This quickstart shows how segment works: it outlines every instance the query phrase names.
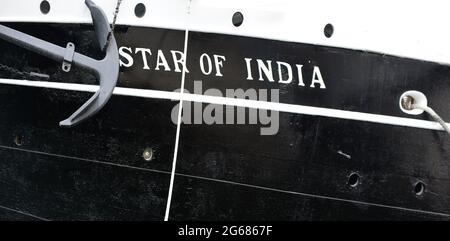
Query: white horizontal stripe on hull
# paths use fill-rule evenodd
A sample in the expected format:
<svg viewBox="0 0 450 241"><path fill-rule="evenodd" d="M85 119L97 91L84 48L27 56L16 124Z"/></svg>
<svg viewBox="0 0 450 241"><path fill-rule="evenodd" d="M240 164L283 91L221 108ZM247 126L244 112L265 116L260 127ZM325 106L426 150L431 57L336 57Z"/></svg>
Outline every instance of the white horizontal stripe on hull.
<svg viewBox="0 0 450 241"><path fill-rule="evenodd" d="M398 126L412 127L417 128L435 130L444 130L437 122L385 115L366 113L319 107L291 104L232 98L202 95L187 93L183 93L183 100L188 101L250 108L277 111L289 113L302 114L352 120L370 122ZM36 81L9 79L0 79L0 84L4 84L55 89L89 92L93 92L97 91L99 87L94 85ZM164 99L178 101L181 99L181 93L176 92L120 87L115 87L113 94L116 95L129 96L147 98Z"/></svg>

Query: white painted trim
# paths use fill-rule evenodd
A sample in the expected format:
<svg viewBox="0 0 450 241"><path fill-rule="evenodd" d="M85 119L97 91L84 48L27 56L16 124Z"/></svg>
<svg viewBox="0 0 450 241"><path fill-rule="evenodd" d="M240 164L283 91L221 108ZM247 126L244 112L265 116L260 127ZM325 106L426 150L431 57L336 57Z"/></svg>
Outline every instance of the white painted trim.
<svg viewBox="0 0 450 241"><path fill-rule="evenodd" d="M177 101L183 100L188 101L250 108L261 109L291 113L335 118L352 120L370 122L389 125L410 127L433 130L443 130L439 123L431 121L385 115L366 113L319 107L272 102L222 97L201 95L197 94L175 92L132 88L115 87L113 94L118 95L148 98L163 99ZM48 88L77 91L94 92L98 89L98 86L81 84L63 83L36 81L9 79L0 79L0 84L5 84L34 87Z"/></svg>
<svg viewBox="0 0 450 241"><path fill-rule="evenodd" d="M189 31L197 31L228 34L329 46L371 51L393 55L450 64L450 31L446 31L450 18L450 1L446 0L380 0L376 1L364 0L247 0L127 0L122 2L117 24L184 30L185 23L189 17L190 26ZM69 23L91 23L91 18L83 0L49 0L52 10L46 15L40 14L39 5L42 0L2 0L0 4L0 22L36 22ZM110 21L112 21L116 0L94 0L107 14ZM235 11L241 11L245 17L241 27L233 27L231 19ZM147 5L145 17L137 18L134 14L134 6L141 2ZM328 23L333 23L335 31L331 38L326 38L323 33L323 28ZM188 1L192 1L190 13L184 9Z"/></svg>

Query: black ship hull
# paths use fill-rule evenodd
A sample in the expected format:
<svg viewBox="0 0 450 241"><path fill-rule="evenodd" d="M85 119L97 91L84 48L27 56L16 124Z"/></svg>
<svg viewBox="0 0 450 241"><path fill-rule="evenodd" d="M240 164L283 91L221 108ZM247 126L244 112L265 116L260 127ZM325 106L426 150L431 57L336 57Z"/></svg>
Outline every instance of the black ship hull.
<svg viewBox="0 0 450 241"><path fill-rule="evenodd" d="M0 84L0 219L89 220L163 220L166 209L175 150L177 155L169 220L450 220L449 139L445 132L413 126L402 126L402 120L409 118L432 121L426 114L412 117L399 109L398 100L405 91L418 90L426 94L434 109L446 120L450 119L447 92L450 88L450 66L442 64L363 51L211 33L190 32L187 41L187 72L184 76L176 60L176 53L183 53L186 31L126 26L116 26L116 36L121 53L121 71L117 86L123 90L149 90L171 92L184 86L185 92L207 97L206 90L215 89L222 94L231 89L278 90L278 104L319 108L323 114L282 111L271 113L277 116L275 134L261 135L262 128L270 128L268 123L249 123L250 109L245 109L247 122L239 124L227 124L225 118L209 124L201 120L189 119L185 109L176 147L177 126L172 119L180 100L115 94L99 113L82 124L68 129L59 127L58 122L71 113L92 95L82 91L11 84ZM48 82L81 84L85 86L98 84L93 76L75 67L70 73L64 73L57 63L0 40L0 63L21 72L0 70L1 79L27 79L40 83L40 77L24 77L23 73L34 72L50 76ZM69 42L74 42L77 51L99 59L103 54L95 48L93 30L89 25L6 23L11 27L62 46ZM398 124L379 123L375 120L353 118L355 112L398 118ZM186 101L182 105L192 112L205 115L210 104ZM199 69L200 58L203 64L211 60L209 68ZM344 111L342 116L333 116L329 110ZM272 71L266 75L257 60ZM142 157L146 150L151 150L151 159ZM201 93L195 86L196 80L201 82ZM223 66L215 66L222 59L213 56L223 56Z"/></svg>

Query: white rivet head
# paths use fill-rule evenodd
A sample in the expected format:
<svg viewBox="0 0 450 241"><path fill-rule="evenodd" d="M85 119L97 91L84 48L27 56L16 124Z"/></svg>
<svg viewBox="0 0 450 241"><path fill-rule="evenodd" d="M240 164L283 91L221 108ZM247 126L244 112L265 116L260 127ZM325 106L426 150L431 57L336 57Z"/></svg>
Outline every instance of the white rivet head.
<svg viewBox="0 0 450 241"><path fill-rule="evenodd" d="M145 148L143 152L142 157L145 159L143 160L150 161L153 159L153 149L151 148Z"/></svg>

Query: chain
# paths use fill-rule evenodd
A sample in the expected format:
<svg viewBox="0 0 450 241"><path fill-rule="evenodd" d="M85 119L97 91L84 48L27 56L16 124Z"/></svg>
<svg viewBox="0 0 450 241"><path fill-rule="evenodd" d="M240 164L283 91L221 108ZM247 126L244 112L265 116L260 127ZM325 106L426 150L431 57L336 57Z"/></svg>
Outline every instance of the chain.
<svg viewBox="0 0 450 241"><path fill-rule="evenodd" d="M27 72L21 71L17 69L0 63L0 72L3 71L5 71L10 73L15 77L26 79L32 77L30 78L35 78L44 79L48 80L50 77L49 75L35 72Z"/></svg>
<svg viewBox="0 0 450 241"><path fill-rule="evenodd" d="M116 6L113 18L113 21L111 25L111 30L108 36L107 42L105 46L105 49L109 46L110 40L114 33L114 30L116 21L119 11L119 10L122 0L117 0Z"/></svg>
<svg viewBox="0 0 450 241"><path fill-rule="evenodd" d="M12 67L5 65L0 63L0 70L2 70L10 73L19 77L24 78L29 76L29 73L21 71Z"/></svg>

